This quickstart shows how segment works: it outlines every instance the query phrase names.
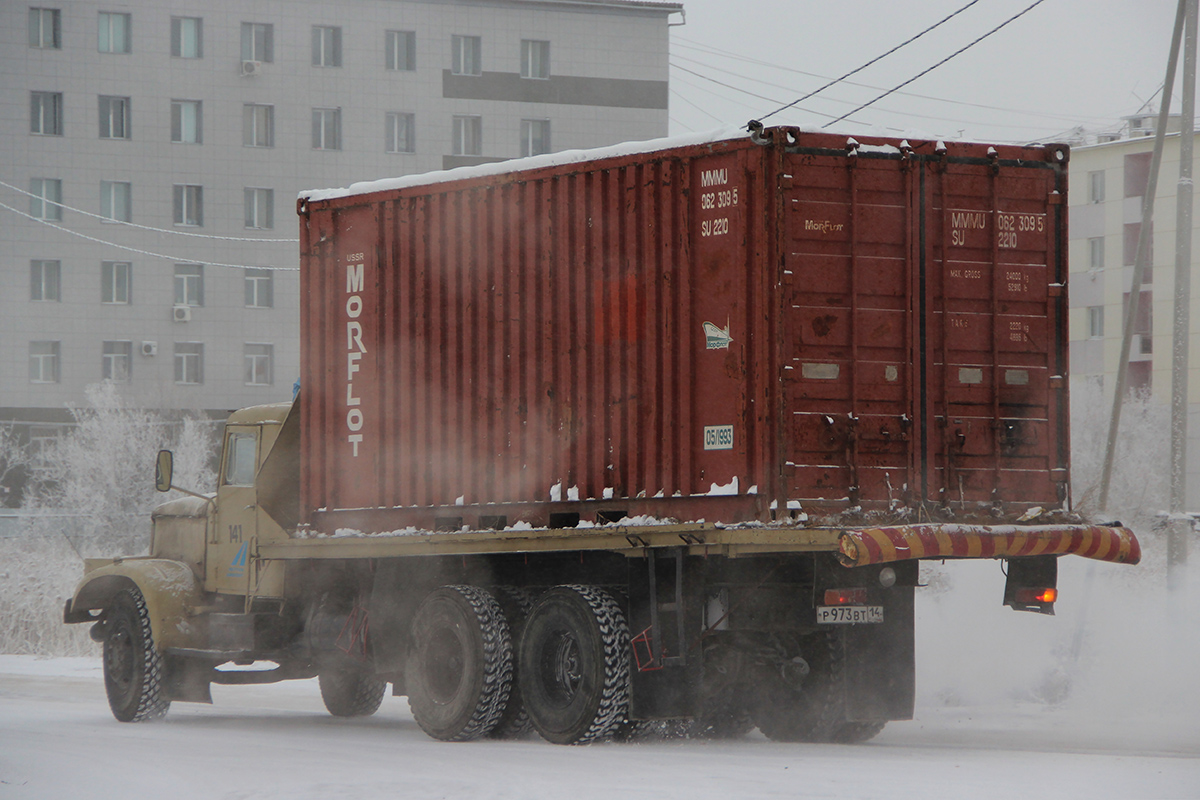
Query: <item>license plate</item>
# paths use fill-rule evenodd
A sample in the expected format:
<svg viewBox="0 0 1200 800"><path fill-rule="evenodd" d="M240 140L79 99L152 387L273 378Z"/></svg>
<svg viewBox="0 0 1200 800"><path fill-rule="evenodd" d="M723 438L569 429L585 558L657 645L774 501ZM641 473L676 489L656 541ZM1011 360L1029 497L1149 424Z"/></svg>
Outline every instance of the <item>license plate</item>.
<svg viewBox="0 0 1200 800"><path fill-rule="evenodd" d="M882 606L828 606L817 608L817 624L852 624L883 623L884 615Z"/></svg>

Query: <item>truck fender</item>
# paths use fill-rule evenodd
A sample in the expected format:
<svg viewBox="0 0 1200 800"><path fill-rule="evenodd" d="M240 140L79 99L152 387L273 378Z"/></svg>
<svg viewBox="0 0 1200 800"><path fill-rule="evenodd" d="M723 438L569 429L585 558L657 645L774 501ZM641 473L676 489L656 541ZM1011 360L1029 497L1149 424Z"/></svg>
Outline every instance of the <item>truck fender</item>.
<svg viewBox="0 0 1200 800"><path fill-rule="evenodd" d="M201 604L203 589L189 565L174 560L149 558L116 561L88 572L80 582L65 609L64 618L67 623L97 621L102 617L88 612L104 610L118 592L132 588L138 588L145 600L149 614L154 641L158 649L195 646L204 632L190 621L190 611Z"/></svg>

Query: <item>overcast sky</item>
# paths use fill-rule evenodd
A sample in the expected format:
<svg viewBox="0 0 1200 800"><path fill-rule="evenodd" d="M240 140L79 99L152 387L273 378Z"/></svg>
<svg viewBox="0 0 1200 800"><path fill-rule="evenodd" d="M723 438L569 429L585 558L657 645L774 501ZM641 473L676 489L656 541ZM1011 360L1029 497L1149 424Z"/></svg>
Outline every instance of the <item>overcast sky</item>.
<svg viewBox="0 0 1200 800"><path fill-rule="evenodd" d="M1094 132L1118 127L1122 116L1135 114L1163 83L1176 6L1176 0L1044 0L1038 6L937 69L830 129L848 133L1001 141L1051 141L1078 125ZM764 115L872 59L968 4L969 0L821 2L810 0L684 0L687 25L671 29L671 132L675 134L743 123ZM849 79L859 85L838 84L795 108L775 115L767 122L820 126L923 71L1029 6L1035 0L980 0L932 32ZM1173 108L1178 109L1179 79Z"/></svg>

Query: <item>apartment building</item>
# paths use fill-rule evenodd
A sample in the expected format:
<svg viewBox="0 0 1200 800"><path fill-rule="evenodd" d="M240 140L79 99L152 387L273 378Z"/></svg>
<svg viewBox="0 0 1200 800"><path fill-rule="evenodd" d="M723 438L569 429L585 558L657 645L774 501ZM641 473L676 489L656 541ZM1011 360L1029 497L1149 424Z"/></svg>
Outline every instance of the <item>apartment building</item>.
<svg viewBox="0 0 1200 800"><path fill-rule="evenodd" d="M1145 394L1153 403L1170 406L1171 386L1177 189L1180 141L1178 118L1169 119L1157 189L1147 266L1137 298L1132 297L1132 278L1154 145L1155 115L1146 114L1126 118L1122 133L1104 136L1101 142L1073 148L1070 165L1070 365L1073 387L1080 395L1100 387L1108 404L1116 381L1125 318L1130 302L1137 303L1128 375L1128 390ZM1200 307L1193 298L1189 390L1187 487L1190 505L1200 502L1200 346L1194 333L1200 323ZM1194 217L1192 271L1200 264L1200 217Z"/></svg>
<svg viewBox="0 0 1200 800"><path fill-rule="evenodd" d="M135 403L145 407L205 411L217 418L236 406L290 399L299 364L296 195L300 190L667 135L668 26L678 22L681 4L623 0L116 0L37 0L0 3L0 316L0 422L18 420L36 436L51 435L92 382L115 380Z"/></svg>

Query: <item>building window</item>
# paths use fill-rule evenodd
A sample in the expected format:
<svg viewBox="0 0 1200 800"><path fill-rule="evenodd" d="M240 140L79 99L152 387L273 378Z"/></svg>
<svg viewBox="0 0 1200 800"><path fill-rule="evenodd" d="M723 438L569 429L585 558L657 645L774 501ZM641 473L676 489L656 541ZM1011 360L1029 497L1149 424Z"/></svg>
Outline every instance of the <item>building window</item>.
<svg viewBox="0 0 1200 800"><path fill-rule="evenodd" d="M1102 338L1104 335L1104 306L1092 306L1087 308L1088 316L1088 334L1090 338Z"/></svg>
<svg viewBox="0 0 1200 800"><path fill-rule="evenodd" d="M245 272L245 306L249 308L273 308L273 274L271 270L265 269L248 268Z"/></svg>
<svg viewBox="0 0 1200 800"><path fill-rule="evenodd" d="M1105 171L1090 171L1088 174L1088 203L1100 203L1105 201Z"/></svg>
<svg viewBox="0 0 1200 800"><path fill-rule="evenodd" d="M273 62L273 24L249 23L244 22L241 26L241 52L243 61Z"/></svg>
<svg viewBox="0 0 1200 800"><path fill-rule="evenodd" d="M342 67L342 31L341 27L321 26L312 26L312 65L320 67Z"/></svg>
<svg viewBox="0 0 1200 800"><path fill-rule="evenodd" d="M313 149L332 150L341 150L340 123L340 109L315 108L312 114L312 145Z"/></svg>
<svg viewBox="0 0 1200 800"><path fill-rule="evenodd" d="M34 383L57 383L60 379L59 363L60 359L60 341L31 341L30 346L30 381Z"/></svg>
<svg viewBox="0 0 1200 800"><path fill-rule="evenodd" d="M481 36L468 36L452 35L452 73L458 75L481 75Z"/></svg>
<svg viewBox="0 0 1200 800"><path fill-rule="evenodd" d="M186 226L203 226L203 190L201 185L174 185L173 192L174 224Z"/></svg>
<svg viewBox="0 0 1200 800"><path fill-rule="evenodd" d="M59 9L35 8L30 7L29 12L29 46L48 49L61 49L61 14Z"/></svg>
<svg viewBox="0 0 1200 800"><path fill-rule="evenodd" d="M1130 154L1124 157L1123 165L1124 181L1124 194L1126 198L1144 196L1148 184L1152 152Z"/></svg>
<svg viewBox="0 0 1200 800"><path fill-rule="evenodd" d="M52 301L57 302L61 300L61 262L56 260L32 260L31 265L31 290L30 299L34 301Z"/></svg>
<svg viewBox="0 0 1200 800"><path fill-rule="evenodd" d="M127 13L99 12L98 45L99 52L127 54L131 52L131 14Z"/></svg>
<svg viewBox="0 0 1200 800"><path fill-rule="evenodd" d="M105 96L101 95L99 99L99 138L104 139L129 139L131 135L130 129L131 119L131 108L130 97Z"/></svg>
<svg viewBox="0 0 1200 800"><path fill-rule="evenodd" d="M521 146L522 156L532 156L550 153L550 120L525 120L521 121Z"/></svg>
<svg viewBox="0 0 1200 800"><path fill-rule="evenodd" d="M452 146L454 155L482 155L482 118L478 116L453 116L453 139Z"/></svg>
<svg viewBox="0 0 1200 800"><path fill-rule="evenodd" d="M243 108L243 145L250 147L274 147L273 135L274 129L274 106L258 104L245 104Z"/></svg>
<svg viewBox="0 0 1200 800"><path fill-rule="evenodd" d="M388 70L406 71L414 71L416 68L415 31L385 31L385 42L386 66Z"/></svg>
<svg viewBox="0 0 1200 800"><path fill-rule="evenodd" d="M31 100L30 132L34 134L59 136L63 135L62 98L62 93L34 91L30 94Z"/></svg>
<svg viewBox="0 0 1200 800"><path fill-rule="evenodd" d="M180 342L174 345L174 364L175 382L179 384L203 384L203 376L204 345L200 343Z"/></svg>
<svg viewBox="0 0 1200 800"><path fill-rule="evenodd" d="M203 266L198 264L176 264L174 274L174 305L181 306L203 307L204 303L204 295Z"/></svg>
<svg viewBox="0 0 1200 800"><path fill-rule="evenodd" d="M103 341L102 346L102 379L120 383L129 383L131 375L132 351L132 343L128 341Z"/></svg>
<svg viewBox="0 0 1200 800"><path fill-rule="evenodd" d="M385 148L387 153L411 153L415 151L415 114L403 112L388 112L386 116L386 139Z"/></svg>
<svg viewBox="0 0 1200 800"><path fill-rule="evenodd" d="M273 229L273 190L265 188L246 188L244 192L245 208L245 227L251 229Z"/></svg>
<svg viewBox="0 0 1200 800"><path fill-rule="evenodd" d="M202 106L201 101L191 100L171 100L171 141L175 143L200 144L202 140Z"/></svg>
<svg viewBox="0 0 1200 800"><path fill-rule="evenodd" d="M549 59L550 55L550 41L522 40L521 45L521 78L548 79L550 75Z"/></svg>
<svg viewBox="0 0 1200 800"><path fill-rule="evenodd" d="M171 17L171 55L175 57L195 59L202 58L202 19L194 17Z"/></svg>
<svg viewBox="0 0 1200 800"><path fill-rule="evenodd" d="M101 181L101 216L108 220L127 222L131 222L131 184L127 182Z"/></svg>
<svg viewBox="0 0 1200 800"><path fill-rule="evenodd" d="M63 217L62 208L62 186L61 179L34 178L30 180L30 214L38 219L54 221L61 221Z"/></svg>
<svg viewBox="0 0 1200 800"><path fill-rule="evenodd" d="M250 385L271 385L273 381L272 377L273 345L269 344L246 344L244 353L245 365L245 384Z"/></svg>
<svg viewBox="0 0 1200 800"><path fill-rule="evenodd" d="M131 264L127 262L120 262L104 261L101 266L101 302L107 304L131 304Z"/></svg>
<svg viewBox="0 0 1200 800"><path fill-rule="evenodd" d="M1105 252L1104 247L1105 241L1104 237L1092 237L1088 239L1089 253L1089 269L1095 271L1103 270L1105 265Z"/></svg>

